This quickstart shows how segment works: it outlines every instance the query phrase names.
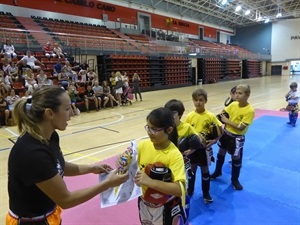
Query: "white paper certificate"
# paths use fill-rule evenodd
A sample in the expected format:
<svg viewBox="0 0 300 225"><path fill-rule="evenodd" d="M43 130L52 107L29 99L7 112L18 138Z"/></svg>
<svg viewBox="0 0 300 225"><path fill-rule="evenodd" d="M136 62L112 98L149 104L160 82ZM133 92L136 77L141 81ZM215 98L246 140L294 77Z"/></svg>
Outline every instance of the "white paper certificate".
<svg viewBox="0 0 300 225"><path fill-rule="evenodd" d="M137 172L138 168L137 163L137 143L133 141L132 140L130 147L133 151L133 156L131 162L131 163L128 168L129 175L129 179L124 183L118 187L112 188L109 189L101 193L100 194L100 202L101 208L112 206L135 199L140 196L141 196L142 193L141 188L136 185L133 180L134 177ZM99 181L102 182L107 176L107 174L100 174L99 177Z"/></svg>

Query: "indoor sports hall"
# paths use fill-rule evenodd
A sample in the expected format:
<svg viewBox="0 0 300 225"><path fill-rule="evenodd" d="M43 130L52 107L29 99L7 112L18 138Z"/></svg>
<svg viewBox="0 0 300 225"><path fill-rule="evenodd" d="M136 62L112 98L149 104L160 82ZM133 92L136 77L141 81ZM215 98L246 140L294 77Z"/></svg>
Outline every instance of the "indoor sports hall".
<svg viewBox="0 0 300 225"><path fill-rule="evenodd" d="M200 182L196 182L195 191L190 201L189 225L265 225L300 224L300 166L300 126L298 121L295 127L288 124L290 114L286 110L286 96L292 82L298 83L298 93L300 88L300 2L292 1L210 1L206 0L130 1L76 1L54 0L32 1L20 0L16 1L2 0L0 4L0 30L1 50L8 39L14 45L16 56L10 55L8 61L18 64L28 50L37 59L33 62L41 68L31 70L37 83L37 77L42 69L51 84L64 86L61 77L53 74L59 58L63 67L70 61L73 73L68 82L77 89L78 97L75 107L81 112L72 116L65 131L59 131L61 149L66 161L81 164L92 164L103 162L115 167L115 159L134 141L138 142L149 137L144 127L147 123L146 118L153 109L161 107L171 99L180 99L186 108L182 120L195 108L192 99L192 92L200 88L207 90L208 98L205 108L216 115L224 109L224 102L230 95L231 88L240 84L248 84L251 88L249 102L255 110L255 118L247 133L240 180L244 187L242 191L232 189L230 178L232 167L227 153L223 169L223 176L210 182L210 193L214 201L210 204L204 204ZM140 225L136 199L102 209L99 194L90 200L75 207L62 210L62 225ZM4 224L9 207L7 185L8 177L7 164L10 151L20 135L12 117L6 125L1 113L0 142L0 224ZM102 99L101 105L97 107L92 99L87 107L84 97L87 86L95 85L95 79L102 87L105 80L111 85L111 74L118 71L128 78L128 94L118 97ZM99 183L99 177L96 173L72 177L64 177L68 190L73 191L91 186ZM61 57L46 56L44 47L49 42L53 48L57 43L62 49ZM15 81L12 88L20 98L25 97L29 86ZM133 78L134 73L139 74L141 95L135 96ZM7 56L1 51L1 69L5 68ZM96 74L92 79L84 78L86 71ZM9 96L5 89L1 89L1 97ZM219 147L215 144L213 148L215 159ZM210 174L214 171L215 163L211 163ZM244 15L249 8L251 15ZM201 177L199 168L196 176ZM236 11L237 5L242 8Z"/></svg>

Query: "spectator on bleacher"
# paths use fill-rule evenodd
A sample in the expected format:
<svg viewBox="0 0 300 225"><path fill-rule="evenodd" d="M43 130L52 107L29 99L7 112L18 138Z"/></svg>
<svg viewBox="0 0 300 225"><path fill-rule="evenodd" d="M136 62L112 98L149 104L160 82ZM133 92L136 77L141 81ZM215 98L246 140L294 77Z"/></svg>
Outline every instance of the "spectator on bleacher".
<svg viewBox="0 0 300 225"><path fill-rule="evenodd" d="M62 49L60 47L56 41L54 45L53 51L58 57L59 58L63 58L64 56Z"/></svg>
<svg viewBox="0 0 300 225"><path fill-rule="evenodd" d="M40 69L39 74L37 74L36 78L38 86L39 87L50 85L54 84L53 83L52 80L48 79L46 74L45 74L43 70L41 70Z"/></svg>
<svg viewBox="0 0 300 225"><path fill-rule="evenodd" d="M19 66L19 70L18 70L19 72L18 81L22 82L23 86L25 86L25 77L27 69L31 69L31 67L27 64L27 60L25 59L23 60L21 60L21 64Z"/></svg>
<svg viewBox="0 0 300 225"><path fill-rule="evenodd" d="M56 55L53 51L53 47L52 49L51 44L52 43L48 42L47 43L44 47L45 56L48 58L53 57L53 58L57 56Z"/></svg>
<svg viewBox="0 0 300 225"><path fill-rule="evenodd" d="M75 86L71 83L69 86L67 91L70 97L72 110L71 112L71 116L78 115L80 114L80 111L76 106L77 99L78 93Z"/></svg>
<svg viewBox="0 0 300 225"><path fill-rule="evenodd" d="M2 69L4 73L5 77L7 77L8 81L9 79L10 84L12 84L11 73L11 67L9 61L9 59L5 58L3 58L2 61Z"/></svg>
<svg viewBox="0 0 300 225"><path fill-rule="evenodd" d="M89 113L89 101L94 101L96 109L96 111L99 111L98 104L98 102L91 85L88 85L85 92L84 97L85 104L87 112Z"/></svg>
<svg viewBox="0 0 300 225"><path fill-rule="evenodd" d="M58 79L59 84L61 84L64 89L67 90L68 87L70 82L68 81L70 81L69 77L66 72L67 69L64 67L63 66L61 73L59 73L57 77Z"/></svg>
<svg viewBox="0 0 300 225"><path fill-rule="evenodd" d="M61 63L61 59L59 58L58 57L57 62L53 67L53 76L58 76L59 73L61 73L63 66Z"/></svg>
<svg viewBox="0 0 300 225"><path fill-rule="evenodd" d="M93 69L89 69L87 74L87 78L88 82L92 84L93 87L95 81L98 81L98 77L96 73L95 73Z"/></svg>
<svg viewBox="0 0 300 225"><path fill-rule="evenodd" d="M111 91L110 86L109 86L107 81L105 79L102 84L103 92L109 99L111 104L112 109L114 107L114 103L112 102L115 102L118 106L119 104L119 103L111 93Z"/></svg>
<svg viewBox="0 0 300 225"><path fill-rule="evenodd" d="M17 96L14 89L11 89L10 93L9 94L6 98L7 99L5 99L8 104L8 108L10 112L12 112L14 107L14 103L20 98L18 95Z"/></svg>
<svg viewBox="0 0 300 225"><path fill-rule="evenodd" d="M80 83L85 85L87 82L87 71L85 70L80 70L78 76L79 83Z"/></svg>
<svg viewBox="0 0 300 225"><path fill-rule="evenodd" d="M101 105L102 101L104 101L103 106L104 110L106 107L107 102L108 104L109 98L109 97L104 94L102 86L100 86L98 81L95 81L95 83L93 87L92 88L93 92L94 91L96 99L97 97L99 109L101 109Z"/></svg>
<svg viewBox="0 0 300 225"><path fill-rule="evenodd" d="M17 56L16 52L15 54L15 49L13 45L12 45L10 40L8 39L7 38L6 42L3 47L3 52L6 56L6 57L10 59L12 58L16 58Z"/></svg>
<svg viewBox="0 0 300 225"><path fill-rule="evenodd" d="M4 71L0 70L0 90L2 95L5 95L10 92L11 88L11 85L9 81L8 76L5 76Z"/></svg>
<svg viewBox="0 0 300 225"><path fill-rule="evenodd" d="M22 96L22 99L25 99L32 98L32 93L28 90L26 90L24 94L24 96Z"/></svg>
<svg viewBox="0 0 300 225"><path fill-rule="evenodd" d="M0 92L0 128L2 124L3 126L2 120L4 115L4 125L7 125L7 123L10 113L9 114L8 104L3 95Z"/></svg>
<svg viewBox="0 0 300 225"><path fill-rule="evenodd" d="M88 65L86 60L83 60L82 64L79 65L80 70L84 70L88 71L89 69L89 65Z"/></svg>
<svg viewBox="0 0 300 225"><path fill-rule="evenodd" d="M76 71L75 72L71 66L69 61L65 61L65 64L63 68L61 69L65 69L65 71L68 77L72 79L71 80L74 82L77 82L78 78Z"/></svg>
<svg viewBox="0 0 300 225"><path fill-rule="evenodd" d="M25 56L19 61L20 64L20 61L23 61L23 63L25 59L27 63L27 65L29 65L32 69L36 69L37 70L41 68L39 67L42 66L44 66L44 64L42 63L32 55L31 56L31 52L29 51L27 51ZM38 64L41 66L35 65Z"/></svg>
<svg viewBox="0 0 300 225"><path fill-rule="evenodd" d="M26 71L26 75L24 76L25 80L25 86L27 89L28 90L32 93L34 92L34 90L38 88L37 82L36 82L34 73L33 73L31 69L28 68Z"/></svg>
<svg viewBox="0 0 300 225"><path fill-rule="evenodd" d="M17 82L19 77L18 78L19 73L19 69L15 63L13 62L11 62L10 71L10 73L12 81L11 83L13 84L13 82Z"/></svg>

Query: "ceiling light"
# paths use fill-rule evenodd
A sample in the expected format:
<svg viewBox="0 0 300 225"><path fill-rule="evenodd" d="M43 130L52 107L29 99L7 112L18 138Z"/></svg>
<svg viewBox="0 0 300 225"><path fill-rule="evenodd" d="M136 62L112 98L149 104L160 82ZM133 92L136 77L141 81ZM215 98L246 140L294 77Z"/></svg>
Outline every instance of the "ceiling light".
<svg viewBox="0 0 300 225"><path fill-rule="evenodd" d="M241 7L242 6L238 5L235 10L237 13L240 9L241 11Z"/></svg>
<svg viewBox="0 0 300 225"><path fill-rule="evenodd" d="M245 13L245 15L249 15L250 14L250 10L247 10Z"/></svg>
<svg viewBox="0 0 300 225"><path fill-rule="evenodd" d="M266 23L270 22L270 19L268 18L267 17L264 23Z"/></svg>
<svg viewBox="0 0 300 225"><path fill-rule="evenodd" d="M282 17L282 15L283 14L279 13L275 16L278 18L278 17Z"/></svg>

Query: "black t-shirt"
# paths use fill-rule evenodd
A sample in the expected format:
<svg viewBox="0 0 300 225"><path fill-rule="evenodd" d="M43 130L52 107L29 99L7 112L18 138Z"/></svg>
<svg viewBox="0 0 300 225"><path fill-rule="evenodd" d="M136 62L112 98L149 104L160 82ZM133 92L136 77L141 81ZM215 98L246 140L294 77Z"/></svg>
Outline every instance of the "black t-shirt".
<svg viewBox="0 0 300 225"><path fill-rule="evenodd" d="M85 92L85 96L88 97L93 97L94 95L94 91L92 90L86 90Z"/></svg>
<svg viewBox="0 0 300 225"><path fill-rule="evenodd" d="M89 68L88 64L84 63L79 66L81 70L87 70L88 66Z"/></svg>
<svg viewBox="0 0 300 225"><path fill-rule="evenodd" d="M0 113L4 112L7 108L8 110L8 103L7 102L3 97L1 101L0 99L0 104L3 105L5 102L6 104L6 106L1 106L0 107Z"/></svg>
<svg viewBox="0 0 300 225"><path fill-rule="evenodd" d="M38 188L35 184L49 179L53 177L59 173L62 177L63 175L65 166L65 162L59 144L59 135L54 131L48 145L42 143L38 140L34 138L28 133L26 133L17 140L10 153L8 161L8 182L9 204L10 210L14 213L22 217L32 217L42 215L54 209L56 205L51 199Z"/></svg>

